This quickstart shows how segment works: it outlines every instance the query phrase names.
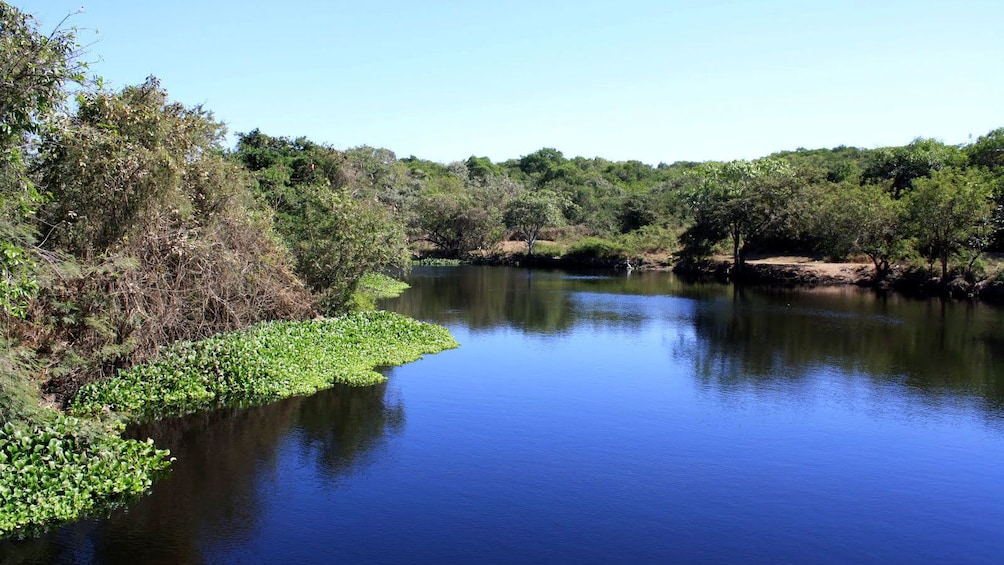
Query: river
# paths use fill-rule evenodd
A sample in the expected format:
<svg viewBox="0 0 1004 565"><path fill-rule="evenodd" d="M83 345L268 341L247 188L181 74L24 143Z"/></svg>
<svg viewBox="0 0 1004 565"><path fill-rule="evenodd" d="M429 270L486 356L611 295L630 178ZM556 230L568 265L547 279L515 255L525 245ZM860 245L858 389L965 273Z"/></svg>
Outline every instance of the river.
<svg viewBox="0 0 1004 565"><path fill-rule="evenodd" d="M155 485L153 493L102 519L83 520L34 541L0 544L0 563L340 563L386 562L527 563L807 562L820 563L1000 563L1004 548L1004 311L990 306L881 297L860 289L738 290L719 284L687 284L666 273L575 274L493 267L421 268L411 272L412 289L381 307L448 326L462 346L389 371L385 385L360 389L340 388L260 407L226 410L160 422L133 432L154 438L178 459L170 475Z"/></svg>

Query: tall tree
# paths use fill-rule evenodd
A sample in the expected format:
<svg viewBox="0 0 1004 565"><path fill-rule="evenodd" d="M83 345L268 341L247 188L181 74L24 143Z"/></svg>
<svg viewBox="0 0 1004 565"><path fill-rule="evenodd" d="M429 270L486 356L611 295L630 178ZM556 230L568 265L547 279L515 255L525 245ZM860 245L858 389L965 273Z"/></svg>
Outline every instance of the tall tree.
<svg viewBox="0 0 1004 565"><path fill-rule="evenodd" d="M942 279L947 279L949 260L971 242L982 224L994 214L995 208L991 199L992 193L990 185L979 171L950 168L934 172L930 178L917 179L907 201L912 227L919 252L931 262L940 262Z"/></svg>
<svg viewBox="0 0 1004 565"><path fill-rule="evenodd" d="M974 142L966 148L970 164L975 166L984 167L993 171L1004 169L1004 128L997 128L980 137Z"/></svg>
<svg viewBox="0 0 1004 565"><path fill-rule="evenodd" d="M811 215L809 231L822 241L825 251L832 257L839 257L854 253L865 253L873 262L875 280L882 279L890 273L892 262L907 255L909 247L905 230L903 201L894 199L886 183L861 185L846 183L813 187L813 194L808 198Z"/></svg>
<svg viewBox="0 0 1004 565"><path fill-rule="evenodd" d="M534 245L542 228L546 226L559 224L563 219L561 211L561 198L552 191L542 190L538 191L526 191L510 201L506 207L503 217L506 227L510 229L527 244L527 254L532 256Z"/></svg>
<svg viewBox="0 0 1004 565"><path fill-rule="evenodd" d="M727 238L731 243L733 263L736 274L741 273L750 247L771 230L780 227L789 216L790 206L797 192L798 182L790 168L784 161L767 158L754 161L734 161L727 163L706 165L698 175L698 183L690 194L689 205L696 222L690 233L700 233L707 238Z"/></svg>
<svg viewBox="0 0 1004 565"><path fill-rule="evenodd" d="M958 147L947 145L935 139L917 138L906 146L878 149L872 153L862 174L862 183L869 183L890 180L894 196L898 198L911 189L915 179L929 177L933 172L944 168L965 166L966 156Z"/></svg>

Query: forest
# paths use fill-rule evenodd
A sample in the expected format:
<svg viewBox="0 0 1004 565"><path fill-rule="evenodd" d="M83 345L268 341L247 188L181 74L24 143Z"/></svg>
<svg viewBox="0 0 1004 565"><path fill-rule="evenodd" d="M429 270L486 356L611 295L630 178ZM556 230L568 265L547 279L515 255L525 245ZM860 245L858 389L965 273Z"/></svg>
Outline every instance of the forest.
<svg viewBox="0 0 1004 565"><path fill-rule="evenodd" d="M366 145L344 150L303 138L255 130L236 134L236 146L228 147L225 127L207 108L176 103L156 78L115 91L90 77L72 30L40 31L32 17L0 1L0 279L0 417L9 425L48 421L86 386L153 359L167 344L202 340L263 322L340 315L372 304L359 289L366 276L404 273L415 258L508 262L514 256L510 242L520 242L518 255L548 257L575 263L685 266L722 256L730 258L732 278L739 281L752 254L802 254L833 261L855 259L871 262L875 282L913 280L935 288L1004 284L1004 275L989 258L1004 247L1004 128L997 128L960 147L921 137L899 147L798 149L747 161L647 163L570 156L548 147L502 162L475 156L445 164Z"/></svg>

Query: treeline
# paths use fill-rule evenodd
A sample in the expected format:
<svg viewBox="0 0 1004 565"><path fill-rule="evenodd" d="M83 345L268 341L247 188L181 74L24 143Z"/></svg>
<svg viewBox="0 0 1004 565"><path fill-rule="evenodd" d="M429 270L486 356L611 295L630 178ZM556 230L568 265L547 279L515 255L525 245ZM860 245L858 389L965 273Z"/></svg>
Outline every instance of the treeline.
<svg viewBox="0 0 1004 565"><path fill-rule="evenodd" d="M730 256L739 275L750 253L802 253L833 260L865 258L874 263L876 279L886 278L896 265L921 268L942 280L958 274L973 280L986 274L981 257L1002 247L1001 208L1004 197L1004 128L996 129L963 146L947 145L937 140L919 138L904 146L873 149L846 147L781 152L753 161L660 164L654 167L637 161L613 162L598 158L568 157L548 147L517 159L496 163L482 156L444 165L412 157L398 159L390 150L361 147L341 152L300 138L270 137L256 130L240 136L234 155L258 179L258 195L279 211L286 234L300 229L289 223L303 204L301 187L328 187L383 206L391 220L407 232L412 251L450 258L491 255L507 238L525 241L525 253L632 261L698 259L721 253ZM535 244L543 234L549 242L542 249Z"/></svg>

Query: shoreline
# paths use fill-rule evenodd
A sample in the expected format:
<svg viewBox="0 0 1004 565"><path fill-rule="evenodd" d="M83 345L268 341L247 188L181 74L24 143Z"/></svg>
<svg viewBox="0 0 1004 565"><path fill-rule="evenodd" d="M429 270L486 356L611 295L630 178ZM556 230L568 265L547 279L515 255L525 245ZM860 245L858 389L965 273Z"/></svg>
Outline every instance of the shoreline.
<svg viewBox="0 0 1004 565"><path fill-rule="evenodd" d="M668 258L644 259L630 264L630 270L643 271L670 271L679 276L689 279L772 288L786 288L830 286L852 286L871 289L877 292L894 292L913 298L935 298L976 301L1004 305L1004 281L992 277L971 281L960 275L944 280L924 269L894 266L889 274L879 281L874 278L874 266L870 263L817 261L806 256L761 256L748 260L740 277L734 276L731 259L716 258L693 261L674 261ZM538 268L627 270L629 262L622 257L529 256L512 253L501 253L472 258L470 264Z"/></svg>

